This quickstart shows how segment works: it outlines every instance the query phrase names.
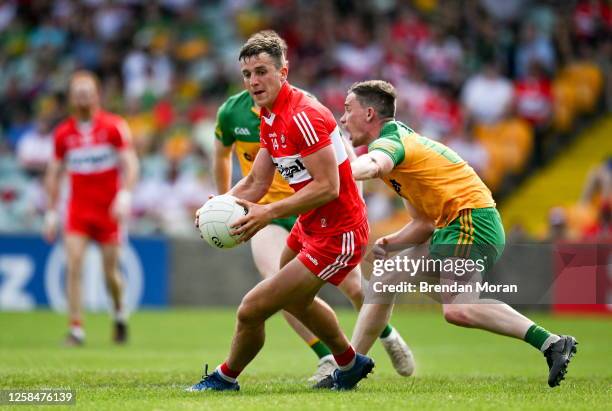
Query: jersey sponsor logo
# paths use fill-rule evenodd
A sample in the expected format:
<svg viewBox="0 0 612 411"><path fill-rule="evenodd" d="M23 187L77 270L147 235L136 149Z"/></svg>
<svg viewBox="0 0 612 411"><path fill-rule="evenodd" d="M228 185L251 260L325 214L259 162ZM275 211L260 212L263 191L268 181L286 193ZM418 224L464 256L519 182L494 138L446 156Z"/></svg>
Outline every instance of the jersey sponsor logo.
<svg viewBox="0 0 612 411"><path fill-rule="evenodd" d="M302 162L301 155L297 155L274 158L272 159L277 169L283 178L290 184L294 184L312 179L308 171Z"/></svg>
<svg viewBox="0 0 612 411"><path fill-rule="evenodd" d="M250 162L254 161L253 156L252 157L249 153L245 152L243 155L244 159Z"/></svg>
<svg viewBox="0 0 612 411"><path fill-rule="evenodd" d="M118 157L117 152L113 146L108 143L103 145L87 146L83 147L73 148L68 151L66 160L67 170L72 173L85 174L98 173L116 168L118 164Z"/></svg>
<svg viewBox="0 0 612 411"><path fill-rule="evenodd" d="M246 136L250 136L251 134L248 128L244 127L235 127L234 129L234 133L235 135Z"/></svg>
<svg viewBox="0 0 612 411"><path fill-rule="evenodd" d="M394 179L391 179L390 182L396 192L399 194L401 190L401 184Z"/></svg>

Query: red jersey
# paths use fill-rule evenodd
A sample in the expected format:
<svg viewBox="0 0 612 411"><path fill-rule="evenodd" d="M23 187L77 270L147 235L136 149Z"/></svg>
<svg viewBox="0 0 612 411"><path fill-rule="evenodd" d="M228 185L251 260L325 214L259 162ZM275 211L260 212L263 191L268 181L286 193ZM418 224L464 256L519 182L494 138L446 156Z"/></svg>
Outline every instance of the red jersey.
<svg viewBox="0 0 612 411"><path fill-rule="evenodd" d="M296 192L309 184L312 178L303 163L303 158L329 145L333 146L338 166L340 185L339 197L319 207L300 215L298 223L306 234L335 235L357 228L366 221L366 209L353 178L351 168L339 128L331 112L319 102L286 82L282 86L271 111L263 108L261 112L260 141L261 147L267 149L274 163L282 176Z"/></svg>
<svg viewBox="0 0 612 411"><path fill-rule="evenodd" d="M56 159L63 161L70 176L70 188L69 213L80 213L84 211L108 213L111 204L120 188L119 152L129 145L127 126L122 118L114 114L98 110L94 115L89 125L80 125L75 117L70 117L58 125L54 135L55 155Z"/></svg>

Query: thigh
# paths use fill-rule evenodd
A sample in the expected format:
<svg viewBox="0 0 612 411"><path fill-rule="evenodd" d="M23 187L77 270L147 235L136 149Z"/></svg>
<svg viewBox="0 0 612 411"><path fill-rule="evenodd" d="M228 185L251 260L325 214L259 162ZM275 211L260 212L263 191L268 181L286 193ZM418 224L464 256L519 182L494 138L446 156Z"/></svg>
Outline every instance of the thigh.
<svg viewBox="0 0 612 411"><path fill-rule="evenodd" d="M82 234L74 232L68 232L64 237L64 245L68 261L68 264L73 264L80 261L83 257L89 242L89 238Z"/></svg>
<svg viewBox="0 0 612 411"><path fill-rule="evenodd" d="M472 303L479 299L480 295L477 285L482 282L482 272L470 264L471 260L457 257L447 258L442 261L442 270L440 274L440 285L443 287L440 296L442 303L446 304L453 303L457 304L466 303Z"/></svg>
<svg viewBox="0 0 612 411"><path fill-rule="evenodd" d="M280 264L281 256L285 247L286 240L289 234L287 230L280 226L271 224L259 231L251 240L251 247L254 261L257 268L262 277L266 278L277 273L280 268Z"/></svg>
<svg viewBox="0 0 612 411"><path fill-rule="evenodd" d="M316 294L325 283L313 275L299 260L294 258L281 269L277 274L266 279L257 284L244 298L243 303L254 306L259 313L267 317L286 307L297 304L301 304L305 306L312 302Z"/></svg>
<svg viewBox="0 0 612 411"><path fill-rule="evenodd" d="M100 245L104 266L104 267L109 269L113 269L117 268L117 265L119 260L120 246L116 244L102 244Z"/></svg>

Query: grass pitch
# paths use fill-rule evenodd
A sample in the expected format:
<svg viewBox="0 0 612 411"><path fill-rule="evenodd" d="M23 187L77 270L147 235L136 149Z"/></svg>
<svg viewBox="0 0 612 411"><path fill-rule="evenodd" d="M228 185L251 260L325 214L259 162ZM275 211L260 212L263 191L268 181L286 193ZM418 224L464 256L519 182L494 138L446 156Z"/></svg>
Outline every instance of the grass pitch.
<svg viewBox="0 0 612 411"><path fill-rule="evenodd" d="M43 311L31 313L0 313L0 389L71 388L77 392L76 409L168 409L229 410L233 411L275 409L310 410L433 410L523 409L546 410L609 409L612 402L612 321L606 318L533 316L534 320L552 331L575 335L579 342L578 353L571 363L567 378L559 388L551 389L546 385L547 369L543 355L525 343L476 330L461 329L444 323L439 313L404 306L397 309L392 322L412 347L418 363L417 377L403 378L395 374L380 344L376 345L371 354L376 362L375 372L353 392L324 392L310 390L305 380L315 370L316 358L277 315L268 322L266 347L240 378L240 393L186 393L183 389L199 380L204 362L208 362L211 369L225 358L234 326L234 310L183 310L139 312L131 318L131 341L127 346L119 347L110 344L110 322L106 315L90 315L86 316L87 346L78 348L61 347L66 321L61 315ZM339 314L344 330L349 331L357 318L353 312L342 310Z"/></svg>

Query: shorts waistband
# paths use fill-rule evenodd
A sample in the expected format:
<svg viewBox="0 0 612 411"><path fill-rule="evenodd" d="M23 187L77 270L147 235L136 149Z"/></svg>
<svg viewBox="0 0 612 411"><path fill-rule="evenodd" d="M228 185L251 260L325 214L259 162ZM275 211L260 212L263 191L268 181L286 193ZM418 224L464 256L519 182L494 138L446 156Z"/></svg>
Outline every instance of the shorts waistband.
<svg viewBox="0 0 612 411"><path fill-rule="evenodd" d="M474 214L494 214L498 213L498 211L496 207L487 207L485 208L478 208L470 209L473 215Z"/></svg>

